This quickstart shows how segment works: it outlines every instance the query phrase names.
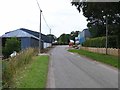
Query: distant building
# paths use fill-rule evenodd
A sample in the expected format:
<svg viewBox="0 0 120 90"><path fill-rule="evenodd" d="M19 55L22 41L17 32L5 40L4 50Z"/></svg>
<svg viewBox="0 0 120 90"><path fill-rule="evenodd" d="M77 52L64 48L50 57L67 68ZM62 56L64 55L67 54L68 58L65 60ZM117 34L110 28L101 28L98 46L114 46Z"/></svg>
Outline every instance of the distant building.
<svg viewBox="0 0 120 90"><path fill-rule="evenodd" d="M79 44L79 38L77 37L75 37L75 44Z"/></svg>
<svg viewBox="0 0 120 90"><path fill-rule="evenodd" d="M24 28L22 28L12 31L8 32L1 36L2 38L2 44L4 47L5 43L5 42L7 38L15 37L19 38L17 39L20 40L21 44L21 50L24 49L31 47L36 48L40 47L39 46L39 32L29 30ZM51 46L51 41L49 37L43 34L41 34L41 48L46 48Z"/></svg>
<svg viewBox="0 0 120 90"><path fill-rule="evenodd" d="M84 41L85 43L86 38L92 37L91 36L90 31L88 29L84 29L83 31L78 34L79 43L82 44Z"/></svg>

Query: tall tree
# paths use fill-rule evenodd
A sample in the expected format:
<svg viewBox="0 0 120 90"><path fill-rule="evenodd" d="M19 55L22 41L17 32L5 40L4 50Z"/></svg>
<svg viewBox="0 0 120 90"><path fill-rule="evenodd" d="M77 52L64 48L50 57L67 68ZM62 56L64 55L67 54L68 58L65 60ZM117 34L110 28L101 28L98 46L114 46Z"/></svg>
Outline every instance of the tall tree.
<svg viewBox="0 0 120 90"><path fill-rule="evenodd" d="M59 44L69 44L70 36L69 34L62 34L58 39Z"/></svg>
<svg viewBox="0 0 120 90"><path fill-rule="evenodd" d="M106 20L105 16L106 16L108 21L109 35L115 35L117 34L118 36L118 31L120 28L120 2L71 2L73 3L71 4L76 6L78 11L80 12L81 10L83 11L83 15L87 18L88 24L89 29L90 29L92 33L93 33L94 35L96 31L96 34L95 36L101 36L105 35L105 28ZM95 31L94 31L92 32L92 30L97 30Z"/></svg>
<svg viewBox="0 0 120 90"><path fill-rule="evenodd" d="M75 43L75 37L78 37L78 35L80 31L72 31L70 34L70 39L74 41Z"/></svg>
<svg viewBox="0 0 120 90"><path fill-rule="evenodd" d="M52 34L48 34L47 36L49 37L51 42L53 42L58 39L57 38L56 36Z"/></svg>

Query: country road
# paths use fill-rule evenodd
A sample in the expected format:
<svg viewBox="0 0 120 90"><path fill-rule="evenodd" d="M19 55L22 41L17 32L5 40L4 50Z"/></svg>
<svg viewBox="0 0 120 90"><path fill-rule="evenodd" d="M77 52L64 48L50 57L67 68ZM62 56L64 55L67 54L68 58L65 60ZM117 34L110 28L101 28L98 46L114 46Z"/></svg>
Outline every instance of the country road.
<svg viewBox="0 0 120 90"><path fill-rule="evenodd" d="M89 59L76 54L71 53L67 51L68 47L69 46L57 46L51 50L50 53L50 61L49 68L48 79L47 88L118 88L118 72L117 70L110 67L106 65L90 60Z"/></svg>

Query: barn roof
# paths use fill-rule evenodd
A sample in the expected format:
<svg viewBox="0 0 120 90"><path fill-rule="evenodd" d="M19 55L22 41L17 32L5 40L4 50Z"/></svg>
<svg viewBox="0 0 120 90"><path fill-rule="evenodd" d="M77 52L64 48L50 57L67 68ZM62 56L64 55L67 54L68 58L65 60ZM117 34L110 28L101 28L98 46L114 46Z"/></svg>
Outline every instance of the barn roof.
<svg viewBox="0 0 120 90"><path fill-rule="evenodd" d="M39 38L39 32L34 31L23 28L21 28L19 29L26 32ZM41 33L41 37L44 42L50 42L50 38L48 36Z"/></svg>
<svg viewBox="0 0 120 90"><path fill-rule="evenodd" d="M34 31L23 28L21 28L19 29L5 33L5 34L1 36L3 37L31 37L39 40L39 32ZM50 42L50 38L47 36L41 33L41 38L44 42L48 42L49 43Z"/></svg>

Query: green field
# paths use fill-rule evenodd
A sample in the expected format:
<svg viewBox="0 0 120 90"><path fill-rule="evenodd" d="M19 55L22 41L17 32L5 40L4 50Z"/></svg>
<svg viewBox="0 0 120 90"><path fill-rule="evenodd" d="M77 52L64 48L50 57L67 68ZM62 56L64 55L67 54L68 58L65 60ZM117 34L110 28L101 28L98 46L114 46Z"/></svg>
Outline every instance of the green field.
<svg viewBox="0 0 120 90"><path fill-rule="evenodd" d="M29 64L28 64L24 70L20 71L20 73L18 73L14 79L14 86L12 87L19 88L45 88L46 86L47 77L48 69L49 60L49 56L38 56L34 57L34 60Z"/></svg>
<svg viewBox="0 0 120 90"><path fill-rule="evenodd" d="M71 49L67 51L75 53L77 53L81 55L83 55L97 61L110 65L117 68L119 67L120 68L118 64L118 57L109 55L102 54L96 53L91 52L83 50L79 49L81 50Z"/></svg>

